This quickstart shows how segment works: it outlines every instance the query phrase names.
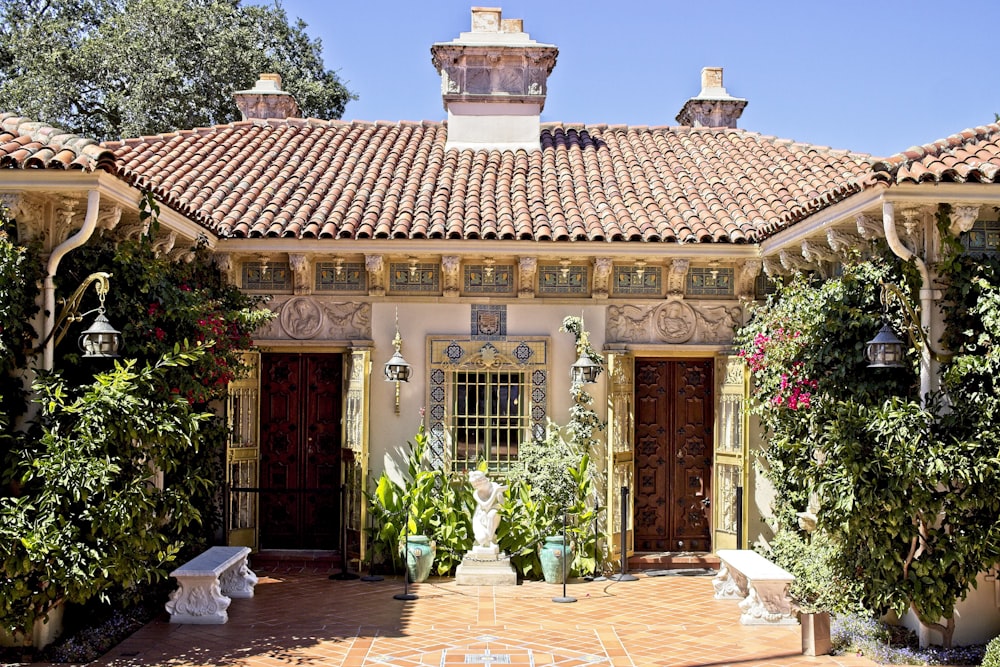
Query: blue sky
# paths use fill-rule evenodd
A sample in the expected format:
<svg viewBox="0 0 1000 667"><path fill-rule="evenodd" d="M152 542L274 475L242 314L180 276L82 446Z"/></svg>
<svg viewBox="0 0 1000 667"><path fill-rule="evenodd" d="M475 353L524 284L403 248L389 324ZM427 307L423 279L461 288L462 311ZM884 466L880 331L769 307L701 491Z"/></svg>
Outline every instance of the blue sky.
<svg viewBox="0 0 1000 667"><path fill-rule="evenodd" d="M481 0L282 0L288 15L306 20L310 36L321 38L326 67L336 70L360 99L348 105L344 118L367 120L442 120L445 116L440 97L440 80L429 59L432 42L452 40L469 29L471 6L502 6L504 18L521 18L531 38L560 47L557 64L551 77L543 121L676 126L675 116L685 101L699 92L701 67L722 66L729 94L750 100L738 126L758 133L884 156L992 121L1000 108L1000 73L995 48L1000 31L1000 0L865 0L691 0L684 2L645 0L592 1L510 0L500 3Z"/></svg>

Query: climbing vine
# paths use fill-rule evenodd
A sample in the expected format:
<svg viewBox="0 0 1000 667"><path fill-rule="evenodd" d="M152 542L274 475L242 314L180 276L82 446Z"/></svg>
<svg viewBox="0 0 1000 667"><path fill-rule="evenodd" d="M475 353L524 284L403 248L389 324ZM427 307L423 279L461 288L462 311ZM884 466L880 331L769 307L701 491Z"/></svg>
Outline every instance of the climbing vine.
<svg viewBox="0 0 1000 667"><path fill-rule="evenodd" d="M913 609L924 623L939 630L944 644L950 644L955 603L973 586L977 575L1000 557L1000 502L993 490L1000 481L997 432L997 328L1000 312L996 271L991 262L960 255L952 243L937 271L946 285L946 343L959 353L942 374L951 410L940 410L944 395L931 396L925 409L917 396L917 351L909 350L903 369L868 369L863 347L887 318L902 333L899 309L880 312L879 283L892 281L912 301L914 267L878 257L845 265L841 276L826 281L798 275L780 287L775 295L754 311L751 322L739 332L738 343L751 368L755 388L751 406L768 435L762 463L776 490L775 513L779 529L797 530L797 513L805 509L810 492L819 499L818 526L840 550L833 562L838 576L862 582L859 602L875 613ZM808 382L809 400L791 409L788 392Z"/></svg>

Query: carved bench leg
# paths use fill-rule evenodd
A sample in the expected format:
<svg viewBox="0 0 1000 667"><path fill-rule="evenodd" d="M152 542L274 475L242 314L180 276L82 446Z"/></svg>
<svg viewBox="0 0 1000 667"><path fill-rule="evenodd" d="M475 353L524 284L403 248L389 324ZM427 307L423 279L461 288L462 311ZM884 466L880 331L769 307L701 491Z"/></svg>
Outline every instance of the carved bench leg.
<svg viewBox="0 0 1000 667"><path fill-rule="evenodd" d="M747 596L747 585L746 578L739 572L730 568L725 562L723 562L718 573L713 579L713 585L716 599L741 599Z"/></svg>
<svg viewBox="0 0 1000 667"><path fill-rule="evenodd" d="M220 577L221 590L223 594L232 598L252 598L254 595L254 587L258 581L258 577L249 569L245 558L229 569L222 573Z"/></svg>
<svg viewBox="0 0 1000 667"><path fill-rule="evenodd" d="M785 582L755 582L750 584L747 597L738 604L742 612L740 622L744 625L795 625L798 621L792 611L790 598L787 593L789 584Z"/></svg>
<svg viewBox="0 0 1000 667"><path fill-rule="evenodd" d="M179 586L170 596L165 606L171 616L170 623L207 624L225 624L228 620L227 608L232 600L222 594L216 577L175 575L178 581Z"/></svg>

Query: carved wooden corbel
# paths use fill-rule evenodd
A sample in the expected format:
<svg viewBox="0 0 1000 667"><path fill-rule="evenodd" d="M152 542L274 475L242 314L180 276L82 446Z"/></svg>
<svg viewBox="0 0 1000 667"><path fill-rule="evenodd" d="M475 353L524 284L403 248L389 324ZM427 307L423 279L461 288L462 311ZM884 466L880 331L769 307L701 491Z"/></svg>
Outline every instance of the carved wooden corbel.
<svg viewBox="0 0 1000 667"><path fill-rule="evenodd" d="M957 206L953 208L951 215L951 223L949 227L949 231L952 235L957 237L962 233L970 231L977 220L979 215L980 206Z"/></svg>
<svg viewBox="0 0 1000 667"><path fill-rule="evenodd" d="M305 254L301 253L289 253L289 265L292 272L293 280L293 294L298 295L311 294L311 287L309 277L310 262Z"/></svg>
<svg viewBox="0 0 1000 667"><path fill-rule="evenodd" d="M610 283L610 279L612 272L613 263L611 258L607 257L597 257L594 262L594 282L592 298L603 299L609 297Z"/></svg>
<svg viewBox="0 0 1000 667"><path fill-rule="evenodd" d="M365 255L365 261L366 269L368 272L369 294L372 296L384 296L386 291L385 284L385 263L382 255Z"/></svg>
<svg viewBox="0 0 1000 667"><path fill-rule="evenodd" d="M518 298L533 298L535 295L535 278L537 271L537 259L533 257L520 257L518 266L519 275Z"/></svg>
<svg viewBox="0 0 1000 667"><path fill-rule="evenodd" d="M667 277L667 291L668 295L683 295L685 291L686 278L690 265L690 261L686 259L674 259L671 263Z"/></svg>
<svg viewBox="0 0 1000 667"><path fill-rule="evenodd" d="M460 259L457 255L442 256L442 269L443 293L445 297L458 297L460 293Z"/></svg>

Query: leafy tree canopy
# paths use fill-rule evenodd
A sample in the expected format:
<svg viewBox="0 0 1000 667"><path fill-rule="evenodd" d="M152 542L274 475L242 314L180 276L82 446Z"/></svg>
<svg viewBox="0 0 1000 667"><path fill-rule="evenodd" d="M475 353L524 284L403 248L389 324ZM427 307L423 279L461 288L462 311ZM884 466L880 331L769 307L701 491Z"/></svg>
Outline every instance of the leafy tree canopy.
<svg viewBox="0 0 1000 667"><path fill-rule="evenodd" d="M6 0L0 4L0 99L6 109L98 139L113 139L230 122L240 118L231 93L251 88L261 72L277 72L283 77L283 88L294 94L304 115L338 119L353 96L334 71L323 68L320 40L309 38L304 21L291 22L279 3L272 6L243 5L237 0Z"/></svg>

